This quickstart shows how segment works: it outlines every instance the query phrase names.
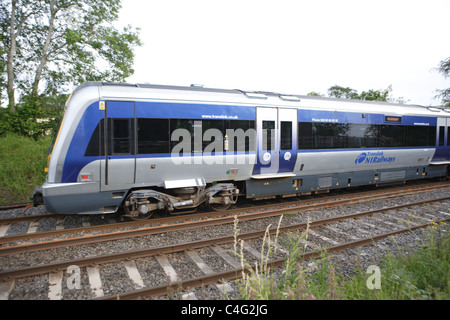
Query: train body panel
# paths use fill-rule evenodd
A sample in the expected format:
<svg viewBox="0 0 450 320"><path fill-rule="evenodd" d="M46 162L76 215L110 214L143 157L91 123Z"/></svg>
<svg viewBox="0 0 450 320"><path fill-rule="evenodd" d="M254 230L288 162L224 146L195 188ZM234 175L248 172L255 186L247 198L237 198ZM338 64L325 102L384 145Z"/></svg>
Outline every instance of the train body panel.
<svg viewBox="0 0 450 320"><path fill-rule="evenodd" d="M50 212L95 214L115 212L122 204L131 216L146 215L150 211L165 208L170 211L186 208L194 208L203 202L218 207L225 207L236 201L238 193L254 198L277 195L297 194L318 190L449 175L450 153L448 130L450 126L450 110L404 105L247 91L149 85L86 83L74 91L68 101L61 126L49 159L47 181L42 187L44 202Z"/></svg>
<svg viewBox="0 0 450 320"><path fill-rule="evenodd" d="M299 175L314 175L333 173L350 172L354 172L372 170L388 170L418 166L428 166L433 158L434 152L434 148L414 148L412 149L362 149L358 150L338 151L330 150L318 152L310 151L301 151L298 155L298 160L296 165L294 171L299 173Z"/></svg>

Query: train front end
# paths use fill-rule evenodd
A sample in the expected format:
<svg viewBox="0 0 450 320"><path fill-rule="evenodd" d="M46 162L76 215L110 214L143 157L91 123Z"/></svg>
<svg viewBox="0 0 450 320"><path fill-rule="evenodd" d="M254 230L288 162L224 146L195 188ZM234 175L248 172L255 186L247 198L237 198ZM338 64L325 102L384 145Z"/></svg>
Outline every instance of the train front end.
<svg viewBox="0 0 450 320"><path fill-rule="evenodd" d="M67 101L61 123L52 145L49 149L46 181L42 186L37 186L31 198L34 206L44 204L48 212L58 214L67 214L97 212L96 207L89 199L99 192L99 172L95 169L95 176L91 175L85 179L80 174L83 168L98 159L89 159L87 164L81 148L85 147L79 140L89 140L93 133L93 129L98 123L99 86L95 83L87 83L76 88ZM94 167L99 166L94 163Z"/></svg>

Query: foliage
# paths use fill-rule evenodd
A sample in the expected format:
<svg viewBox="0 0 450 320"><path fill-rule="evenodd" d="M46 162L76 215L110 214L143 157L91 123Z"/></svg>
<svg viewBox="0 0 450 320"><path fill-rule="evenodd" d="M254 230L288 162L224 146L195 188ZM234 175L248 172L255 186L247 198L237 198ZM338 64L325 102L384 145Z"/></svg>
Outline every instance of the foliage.
<svg viewBox="0 0 450 320"><path fill-rule="evenodd" d="M270 259L276 251L276 243L270 247L270 241L263 241L261 261L252 267L244 258L243 251L243 241L238 239L237 219L235 221L235 237L234 254L241 261L241 265L249 268L249 274L243 274L242 279L236 281L241 299L302 300L324 299L329 300L364 300L419 299L448 300L450 296L450 237L446 236L445 223L435 224L430 228L423 230L423 236L426 240L416 251L412 252L410 247L398 248L399 254L395 256L389 252L380 266L381 288L369 288L368 284L369 276L361 265L353 274L344 276L339 272L340 268L333 260L333 256L323 250L320 257L312 261L302 261L302 253L306 251L305 241L309 231L301 233L288 233L283 241L277 232L274 242L281 241L284 247L289 249L289 253L286 259L281 273L276 274L270 267ZM265 239L269 237L266 232Z"/></svg>
<svg viewBox="0 0 450 320"><path fill-rule="evenodd" d="M450 57L448 57L448 58L440 62L438 69L439 72L443 74L445 78L446 78L450 77ZM441 90L437 90L438 94L437 97L443 98L442 99L442 104L445 106L450 107L450 88L449 88Z"/></svg>
<svg viewBox="0 0 450 320"><path fill-rule="evenodd" d="M19 202L27 202L32 194L36 185L42 185L45 180L45 174L44 169L47 163L47 149L51 142L51 136L47 136L36 140L32 138L9 133L0 138L0 204L7 204Z"/></svg>
<svg viewBox="0 0 450 320"><path fill-rule="evenodd" d="M309 96L316 96L320 97L325 96L317 92L313 91L306 94Z"/></svg>
<svg viewBox="0 0 450 320"><path fill-rule="evenodd" d="M376 90L370 89L367 91L363 91L359 94L356 90L349 87L344 87L336 85L328 88L328 96L332 97L344 99L353 99L371 101L377 101L397 103L405 103L404 98L392 98L390 95L392 91L392 85L388 86L388 88L384 89Z"/></svg>
<svg viewBox="0 0 450 320"><path fill-rule="evenodd" d="M24 96L20 101L14 111L0 107L0 136L4 135L8 133L12 133L27 137L31 137L36 140L40 137L49 135L55 131L61 118L65 101L68 95L62 94L63 95L51 96L42 95L38 97Z"/></svg>
<svg viewBox="0 0 450 320"><path fill-rule="evenodd" d="M411 253L411 248L403 248L403 253L396 256L390 253L386 255L385 262L381 270L381 290L368 290L366 283L367 275L361 271L354 277L346 282L345 287L345 295L351 299L360 299L404 300L415 299L424 300L448 300L450 297L450 237L446 234L449 229L445 230L445 223L435 224L430 228L423 230L423 236L427 239L416 251Z"/></svg>
<svg viewBox="0 0 450 320"><path fill-rule="evenodd" d="M39 92L54 95L67 91L69 88L87 81L123 81L133 73L134 47L140 45L139 30L128 26L119 31L112 25L118 18L118 13L121 6L121 0L9 0L0 5L1 28L2 36L0 55L7 63L0 66L2 90L7 87L10 109L14 109L14 93L17 89L21 95L37 96ZM4 82L6 72L7 86Z"/></svg>
<svg viewBox="0 0 450 320"><path fill-rule="evenodd" d="M336 85L331 87L328 90L328 95L331 97L346 99L360 99L360 97L357 92L357 91L349 87L344 87Z"/></svg>

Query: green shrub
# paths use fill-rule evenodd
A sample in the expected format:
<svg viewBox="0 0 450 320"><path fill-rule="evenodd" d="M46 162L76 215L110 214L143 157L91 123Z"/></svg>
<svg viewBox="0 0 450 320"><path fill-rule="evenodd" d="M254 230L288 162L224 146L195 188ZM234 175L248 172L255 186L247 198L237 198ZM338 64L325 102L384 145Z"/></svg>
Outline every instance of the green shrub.
<svg viewBox="0 0 450 320"><path fill-rule="evenodd" d="M0 138L0 203L3 204L19 202L27 202L32 194L36 185L41 185L45 180L46 173L44 171L47 164L47 149L51 142L51 136L47 136L36 140L30 137L25 137L15 134L9 133Z"/></svg>
<svg viewBox="0 0 450 320"><path fill-rule="evenodd" d="M0 107L0 136L3 136L8 133L12 133L27 137L33 137L35 140L46 135L50 134L55 131L61 118L64 102L67 97L66 94L54 97L50 96L42 96L38 97L24 96L16 106L16 110L12 111Z"/></svg>

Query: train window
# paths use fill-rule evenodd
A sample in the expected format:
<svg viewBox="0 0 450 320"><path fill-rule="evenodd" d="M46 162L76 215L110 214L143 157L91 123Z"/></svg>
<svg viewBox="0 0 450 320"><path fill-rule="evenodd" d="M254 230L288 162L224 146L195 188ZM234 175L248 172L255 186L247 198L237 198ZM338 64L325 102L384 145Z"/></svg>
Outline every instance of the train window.
<svg viewBox="0 0 450 320"><path fill-rule="evenodd" d="M104 134L103 133L103 129L102 130L99 128L103 128L103 127L104 119L101 119L101 120L95 129L91 137L85 152L84 156L97 156L104 155L104 152L99 152L105 150L100 146L100 141L103 141ZM100 140L100 132L102 132L102 137Z"/></svg>
<svg viewBox="0 0 450 320"><path fill-rule="evenodd" d="M444 146L445 132L445 127L443 126L439 126L439 146Z"/></svg>
<svg viewBox="0 0 450 320"><path fill-rule="evenodd" d="M274 136L275 130L275 121L262 121L263 133L262 131L263 137L263 142L262 149L266 151L272 151L275 146L275 134Z"/></svg>
<svg viewBox="0 0 450 320"><path fill-rule="evenodd" d="M133 145L132 143L133 139L134 125L134 119L108 119L109 129L110 134L109 155L128 155L134 153L132 149Z"/></svg>
<svg viewBox="0 0 450 320"><path fill-rule="evenodd" d="M429 131L428 127L424 126L406 126L406 146L427 146L429 142L429 140L428 135Z"/></svg>
<svg viewBox="0 0 450 320"><path fill-rule="evenodd" d="M202 145L202 149L205 150L205 146L206 147L215 141L216 137L214 136L220 132L221 137L223 138L224 136L224 120L203 120L202 123L202 141L203 141ZM208 140L204 139L205 135L205 132L210 129L216 129L212 133L211 140ZM220 150L215 150L218 151Z"/></svg>
<svg viewBox="0 0 450 320"><path fill-rule="evenodd" d="M232 130L234 135L233 140L231 142L232 137L231 136L230 131L226 132L228 136L229 142L229 151L255 151L256 132L253 130L255 127L255 121L251 120L225 120L225 130ZM245 134L242 137L241 133ZM240 129L243 131L236 131Z"/></svg>
<svg viewBox="0 0 450 320"><path fill-rule="evenodd" d="M314 148L319 149L335 149L348 148L348 132L350 128L350 124L322 123L314 123L312 128Z"/></svg>
<svg viewBox="0 0 450 320"><path fill-rule="evenodd" d="M298 149L313 149L312 127L312 123L304 122L299 122L298 127Z"/></svg>
<svg viewBox="0 0 450 320"><path fill-rule="evenodd" d="M292 148L292 122L282 121L281 122L281 144L280 149L283 150L291 150Z"/></svg>
<svg viewBox="0 0 450 320"><path fill-rule="evenodd" d="M380 128L380 147L403 147L404 145L404 126L398 125L381 125Z"/></svg>
<svg viewBox="0 0 450 320"><path fill-rule="evenodd" d="M350 148L363 148L396 147L433 146L436 144L436 127L420 126L385 125L367 124L313 123L299 122L298 149L327 149Z"/></svg>
<svg viewBox="0 0 450 320"><path fill-rule="evenodd" d="M169 123L169 119L153 119L141 118L137 120L138 128L138 154L151 154L170 153L169 146L170 148Z"/></svg>
<svg viewBox="0 0 450 320"><path fill-rule="evenodd" d="M428 132L428 146L436 146L436 127L434 126L430 127L428 127L429 131Z"/></svg>
<svg viewBox="0 0 450 320"><path fill-rule="evenodd" d="M170 151L171 153L174 147L181 143L186 147L190 146L190 150L183 149L183 153L187 153L190 154L194 149L194 121L196 120L190 119L170 119L170 135L171 139L170 144ZM184 136L180 136L179 140L172 141L172 137L175 130L179 129L186 129L190 136L190 141L184 141ZM201 137L200 140L201 142Z"/></svg>

